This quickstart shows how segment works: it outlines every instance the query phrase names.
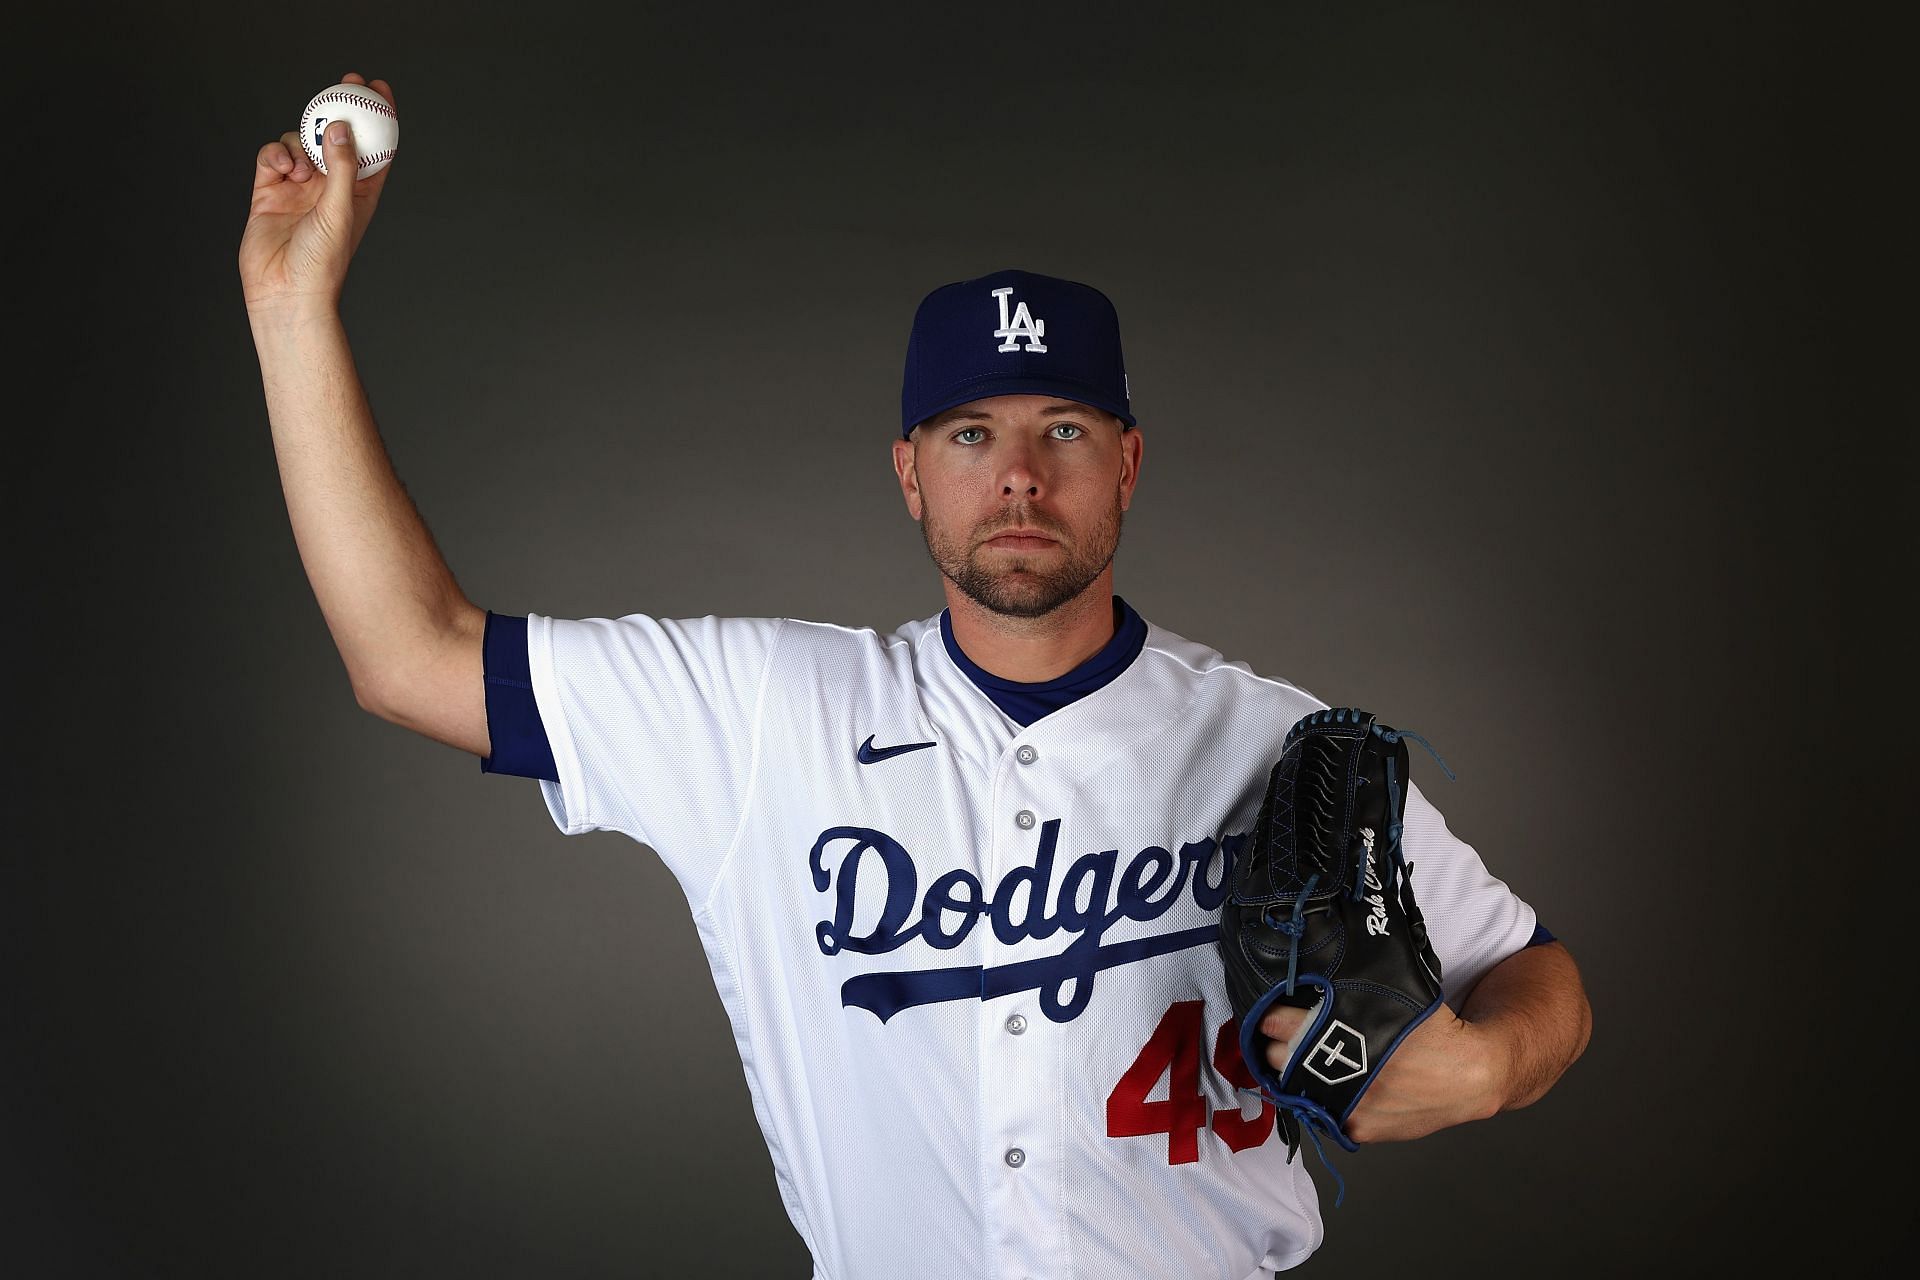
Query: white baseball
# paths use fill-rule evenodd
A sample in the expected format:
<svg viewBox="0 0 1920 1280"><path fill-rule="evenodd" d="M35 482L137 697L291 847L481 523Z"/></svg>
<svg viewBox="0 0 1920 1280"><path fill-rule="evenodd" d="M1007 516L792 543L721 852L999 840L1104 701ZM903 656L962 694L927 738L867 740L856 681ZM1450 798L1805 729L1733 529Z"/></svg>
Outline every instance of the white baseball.
<svg viewBox="0 0 1920 1280"><path fill-rule="evenodd" d="M323 154L324 131L330 122L344 120L350 125L359 165L357 177L366 178L385 168L392 160L397 149L399 130L397 114L382 96L366 86L342 82L322 91L308 103L302 117L300 134L305 152L316 168L325 174L326 166Z"/></svg>

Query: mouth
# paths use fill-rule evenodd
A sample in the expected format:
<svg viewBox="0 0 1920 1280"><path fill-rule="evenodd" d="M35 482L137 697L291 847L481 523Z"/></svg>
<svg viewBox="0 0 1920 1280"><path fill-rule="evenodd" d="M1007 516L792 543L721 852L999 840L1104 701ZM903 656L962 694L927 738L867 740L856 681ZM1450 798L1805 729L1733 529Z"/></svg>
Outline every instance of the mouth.
<svg viewBox="0 0 1920 1280"><path fill-rule="evenodd" d="M1026 551L1039 550L1055 545L1054 540L1039 535L1009 534L997 537L988 541L984 546L1017 551Z"/></svg>

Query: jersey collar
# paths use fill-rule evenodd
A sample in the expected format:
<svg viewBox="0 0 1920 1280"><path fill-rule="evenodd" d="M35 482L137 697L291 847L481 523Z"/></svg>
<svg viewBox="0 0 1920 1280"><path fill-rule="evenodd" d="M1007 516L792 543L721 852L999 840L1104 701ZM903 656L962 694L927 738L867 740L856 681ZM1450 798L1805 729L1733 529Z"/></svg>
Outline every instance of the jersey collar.
<svg viewBox="0 0 1920 1280"><path fill-rule="evenodd" d="M1010 680L986 672L965 655L953 636L949 609L940 614L941 637L953 662L990 700L1022 727L1099 689L1121 674L1144 648L1148 624L1117 594L1114 598L1115 634L1103 649L1067 673L1050 681L1029 683Z"/></svg>

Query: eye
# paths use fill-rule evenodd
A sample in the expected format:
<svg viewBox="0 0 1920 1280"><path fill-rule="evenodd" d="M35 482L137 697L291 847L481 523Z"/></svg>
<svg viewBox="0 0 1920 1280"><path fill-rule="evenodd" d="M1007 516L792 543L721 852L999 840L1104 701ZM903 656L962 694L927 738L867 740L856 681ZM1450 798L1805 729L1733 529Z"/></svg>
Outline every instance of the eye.
<svg viewBox="0 0 1920 1280"><path fill-rule="evenodd" d="M966 436L968 433L983 432L983 428L976 426L969 426L961 429L953 434L952 439L960 443L973 443L973 441L962 440L962 437Z"/></svg>
<svg viewBox="0 0 1920 1280"><path fill-rule="evenodd" d="M1085 429L1078 424L1065 422L1055 424L1052 430L1058 431L1063 429L1077 434L1071 436L1059 437L1065 439L1074 439L1081 435L1085 434Z"/></svg>

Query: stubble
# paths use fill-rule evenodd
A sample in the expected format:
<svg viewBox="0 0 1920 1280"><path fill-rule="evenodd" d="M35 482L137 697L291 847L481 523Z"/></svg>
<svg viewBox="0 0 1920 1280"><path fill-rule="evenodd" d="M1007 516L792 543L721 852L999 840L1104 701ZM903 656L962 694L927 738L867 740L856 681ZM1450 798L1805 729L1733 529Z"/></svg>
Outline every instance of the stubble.
<svg viewBox="0 0 1920 1280"><path fill-rule="evenodd" d="M1124 519L1118 492L1102 520L1079 541L1070 541L1065 531L1026 512L1011 512L960 537L938 524L930 508L920 525L930 556L940 572L971 600L993 613L1016 618L1041 618L1082 595L1114 560ZM983 543L1008 528L1019 526L1038 528L1058 540L1059 548L1032 555L989 548Z"/></svg>

